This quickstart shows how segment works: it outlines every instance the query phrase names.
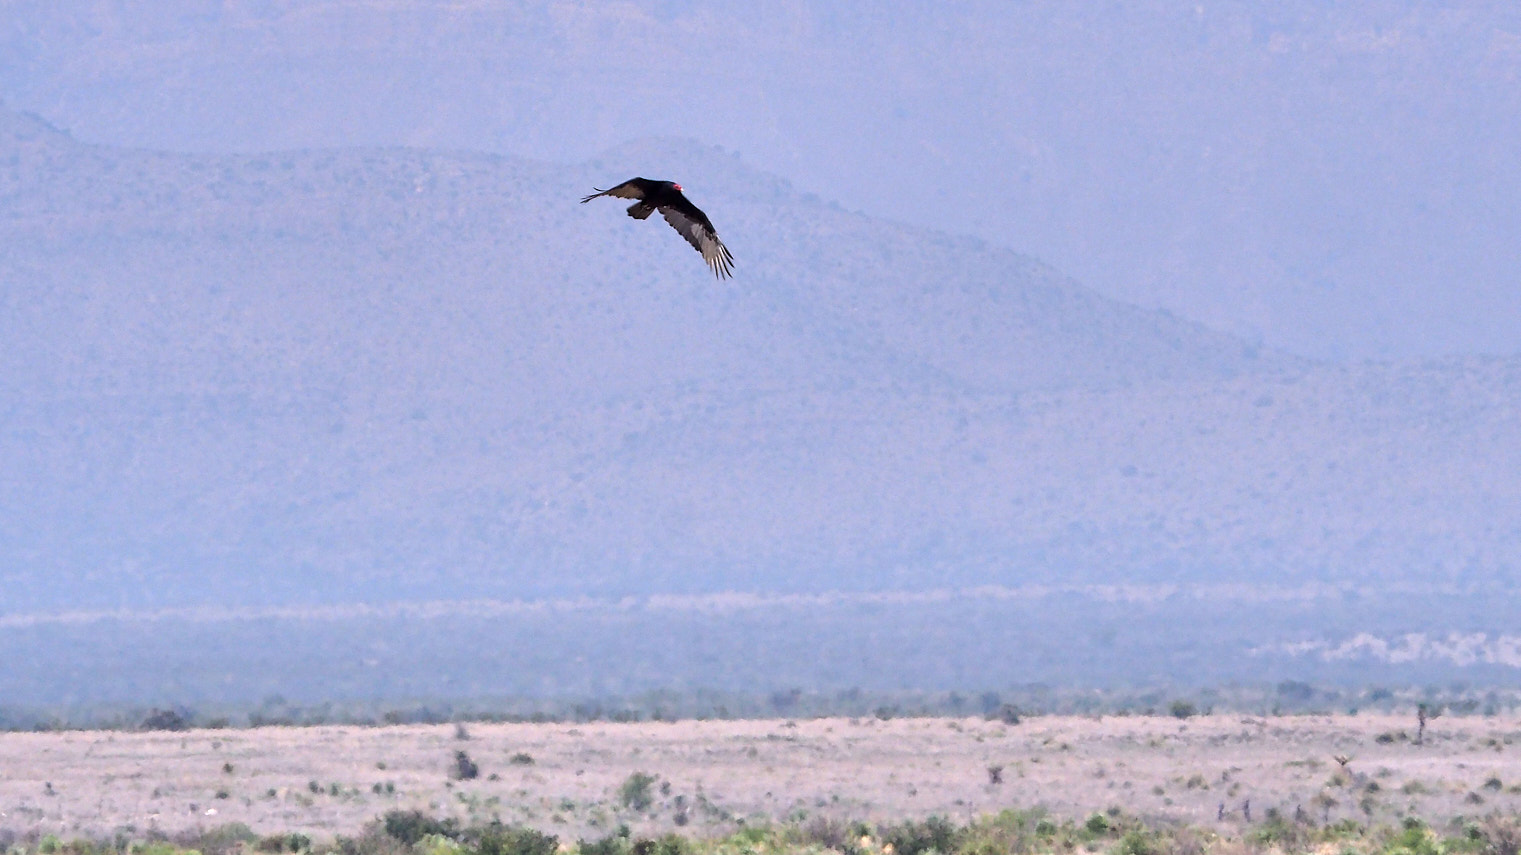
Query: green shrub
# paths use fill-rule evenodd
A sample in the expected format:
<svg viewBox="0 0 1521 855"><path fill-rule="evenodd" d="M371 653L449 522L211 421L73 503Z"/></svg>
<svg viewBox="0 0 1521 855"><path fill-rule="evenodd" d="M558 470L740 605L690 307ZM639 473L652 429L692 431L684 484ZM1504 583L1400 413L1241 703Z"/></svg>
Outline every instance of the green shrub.
<svg viewBox="0 0 1521 855"><path fill-rule="evenodd" d="M258 840L254 845L255 850L266 853L298 853L311 850L311 840L307 835L298 833L268 835Z"/></svg>
<svg viewBox="0 0 1521 855"><path fill-rule="evenodd" d="M1109 819L1103 813L1094 813L1084 822L1084 828L1090 835L1097 836L1101 836L1106 835L1110 832L1111 826Z"/></svg>
<svg viewBox="0 0 1521 855"><path fill-rule="evenodd" d="M908 822L883 829L880 836L885 844L891 844L896 855L922 855L931 851L947 855L956 852L959 835L958 829L942 817L932 816L922 822Z"/></svg>
<svg viewBox="0 0 1521 855"><path fill-rule="evenodd" d="M233 822L214 827L203 831L188 831L174 837L173 842L185 849L197 850L207 855L229 855L239 852L258 841L259 837L245 823Z"/></svg>
<svg viewBox="0 0 1521 855"><path fill-rule="evenodd" d="M749 826L741 828L732 835L730 839L744 847L753 848L767 842L772 835L771 829L761 826ZM626 826L622 828L622 835L627 837L629 832Z"/></svg>
<svg viewBox="0 0 1521 855"><path fill-rule="evenodd" d="M982 819L962 829L958 836L958 855L1009 855L1013 853L1026 853L1046 848L1045 842L1057 832L1057 826L1037 810L1004 810L995 816Z"/></svg>
<svg viewBox="0 0 1521 855"><path fill-rule="evenodd" d="M692 845L683 837L673 833L669 833L654 841L640 841L653 843L646 855L692 855Z"/></svg>
<svg viewBox="0 0 1521 855"><path fill-rule="evenodd" d="M338 836L335 840L332 848L325 851L322 855L413 855L414 850L399 840L387 834L380 825L372 824L366 828L361 836L357 838Z"/></svg>
<svg viewBox="0 0 1521 855"><path fill-rule="evenodd" d="M652 787L658 778L640 771L636 771L627 778L620 787L618 793L618 800L624 807L639 812L647 811L653 803L653 796Z"/></svg>
<svg viewBox="0 0 1521 855"><path fill-rule="evenodd" d="M624 825L617 834L592 842L580 841L577 846L578 855L689 855L692 846L683 838L674 834L668 834L658 839L646 839L630 840L630 830Z"/></svg>
<svg viewBox="0 0 1521 855"><path fill-rule="evenodd" d="M1132 829L1123 835L1116 846L1114 852L1118 855L1161 855L1162 850L1155 835L1142 829Z"/></svg>
<svg viewBox="0 0 1521 855"><path fill-rule="evenodd" d="M403 810L397 809L389 811L383 815L381 822L384 831L388 836L409 846L414 845L425 837L436 835L458 840L460 833L457 821L452 818L441 820L430 817L417 810Z"/></svg>
<svg viewBox="0 0 1521 855"><path fill-rule="evenodd" d="M463 848L456 840L442 835L430 835L424 837L413 847L418 855L461 855Z"/></svg>
<svg viewBox="0 0 1521 855"><path fill-rule="evenodd" d="M195 850L183 850L170 843L161 840L149 843L135 843L128 846L127 850L130 855L189 855Z"/></svg>
<svg viewBox="0 0 1521 855"><path fill-rule="evenodd" d="M1444 855L1444 850L1431 830L1423 825L1418 823L1409 825L1387 842L1381 851L1385 855Z"/></svg>
<svg viewBox="0 0 1521 855"><path fill-rule="evenodd" d="M1307 829L1298 823L1287 820L1279 811L1270 810L1264 822L1249 831L1245 836L1246 842L1265 847L1273 847L1286 852L1295 852L1304 851L1309 843Z"/></svg>
<svg viewBox="0 0 1521 855"><path fill-rule="evenodd" d="M488 825L468 829L461 838L467 849L476 855L555 855L558 845L557 837L544 834L534 829L520 826L508 826L494 822Z"/></svg>
<svg viewBox="0 0 1521 855"><path fill-rule="evenodd" d="M628 838L614 834L594 841L579 841L577 847L578 855L628 855L630 846Z"/></svg>
<svg viewBox="0 0 1521 855"><path fill-rule="evenodd" d="M1320 831L1322 838L1329 840L1342 840L1363 838L1366 834L1366 829L1353 818L1344 818L1323 827Z"/></svg>

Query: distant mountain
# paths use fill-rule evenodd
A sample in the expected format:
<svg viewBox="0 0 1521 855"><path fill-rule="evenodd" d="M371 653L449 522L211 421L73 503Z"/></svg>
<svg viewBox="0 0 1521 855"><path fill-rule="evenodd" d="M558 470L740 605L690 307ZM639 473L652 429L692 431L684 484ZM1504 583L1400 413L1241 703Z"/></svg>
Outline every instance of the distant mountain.
<svg viewBox="0 0 1521 855"><path fill-rule="evenodd" d="M191 156L83 145L28 115L0 114L0 553L6 613L71 609L746 591L909 590L989 584L1424 580L1479 587L1511 583L1521 520L1521 363L1501 360L1324 368L1263 351L1171 316L1106 300L1033 260L968 239L874 220L824 204L718 150L683 141L648 140L571 167L474 154L394 149ZM614 205L576 205L580 194L634 174L678 179L709 213L738 260L734 281L718 283L664 223L632 222Z"/></svg>
<svg viewBox="0 0 1521 855"><path fill-rule="evenodd" d="M567 392L554 371L576 370L562 358L570 342L592 375L576 377L575 388L587 393L687 380L691 372L766 371L776 380L843 369L854 383L866 377L860 359L909 368L924 382L991 391L1111 384L1149 379L1228 376L1253 363L1255 349L1191 323L1103 299L1032 260L966 239L885 224L809 200L779 179L747 169L733 156L682 141L647 140L574 167L407 150L276 153L243 157L211 157L134 152L74 144L35 119L11 115L10 128L7 229L14 251L42 266L94 265L97 270L136 264L158 294L210 312L236 308L238 290L257 294L261 303L294 305L306 324L452 322L462 313L478 324L516 324L509 334L532 334L534 351L498 367L558 398ZM612 205L582 208L572 203L585 192L639 169L680 176L704 205L723 204L719 227L739 257L749 287L714 285L691 276L689 249L665 229L627 222ZM156 315L131 293L121 309L174 332L213 320L208 316ZM398 358L398 371L452 358L427 341L428 352L365 352L364 360ZM451 343L455 357L499 361L497 344L484 335ZM258 343L269 346L295 335L285 314L236 320L275 326ZM729 319L742 327L707 336L716 311L761 313ZM230 343L215 355L236 356L248 372L261 356ZM678 340L650 339L641 322L679 328ZM661 275L648 281L620 278L656 258ZM633 365L621 361L629 348L653 352L680 349ZM170 351L190 371L209 370L212 361ZM210 279L233 293L215 300L200 291ZM432 318L417 316L414 300L429 302ZM215 250L187 253L186 240ZM120 340L129 357L140 342ZM357 316L349 299L368 301ZM463 379L480 381L473 364Z"/></svg>

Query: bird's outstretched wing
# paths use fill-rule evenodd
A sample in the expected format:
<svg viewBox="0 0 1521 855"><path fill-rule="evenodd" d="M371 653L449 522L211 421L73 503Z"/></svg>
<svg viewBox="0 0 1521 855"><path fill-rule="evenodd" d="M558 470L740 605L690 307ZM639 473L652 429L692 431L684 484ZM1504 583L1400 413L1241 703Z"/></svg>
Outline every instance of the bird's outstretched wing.
<svg viewBox="0 0 1521 855"><path fill-rule="evenodd" d="M646 195L645 179L639 178L634 178L606 190L602 190L583 198L580 202L585 203L602 196L609 196L630 199L644 199Z"/></svg>
<svg viewBox="0 0 1521 855"><path fill-rule="evenodd" d="M667 205L659 209L665 220L695 248L702 254L704 260L718 278L732 277L733 258L729 251L719 239L711 223L704 213L688 202L685 206Z"/></svg>

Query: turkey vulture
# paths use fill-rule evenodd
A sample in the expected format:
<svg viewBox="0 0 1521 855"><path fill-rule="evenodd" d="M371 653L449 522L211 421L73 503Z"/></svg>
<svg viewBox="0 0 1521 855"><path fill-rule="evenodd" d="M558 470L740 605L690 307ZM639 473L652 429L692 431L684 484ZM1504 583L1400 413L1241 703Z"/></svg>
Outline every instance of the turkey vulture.
<svg viewBox="0 0 1521 855"><path fill-rule="evenodd" d="M582 203L604 196L638 200L626 210L628 215L636 219L644 220L657 209L669 224L700 252L708 265L718 278L731 277L733 260L731 254L718 237L710 219L685 197L679 184L669 181L659 181L636 177L607 190L597 192L582 199Z"/></svg>

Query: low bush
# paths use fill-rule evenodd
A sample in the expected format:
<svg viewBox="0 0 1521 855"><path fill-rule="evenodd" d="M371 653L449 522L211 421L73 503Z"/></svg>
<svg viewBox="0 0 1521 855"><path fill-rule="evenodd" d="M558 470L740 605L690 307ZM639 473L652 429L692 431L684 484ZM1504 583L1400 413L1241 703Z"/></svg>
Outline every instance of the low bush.
<svg viewBox="0 0 1521 855"><path fill-rule="evenodd" d="M259 839L254 845L255 850L265 853L298 853L310 851L313 842L306 834L298 833L269 835Z"/></svg>
<svg viewBox="0 0 1521 855"><path fill-rule="evenodd" d="M1405 828L1384 843L1381 849L1382 855L1445 855L1445 849L1431 830L1423 825L1416 824Z"/></svg>
<svg viewBox="0 0 1521 855"><path fill-rule="evenodd" d="M461 832L457 820L451 819L436 819L416 810L397 810L387 811L381 819L381 826L386 834L396 840L409 846L414 845L425 837L435 835L457 840Z"/></svg>
<svg viewBox="0 0 1521 855"><path fill-rule="evenodd" d="M814 816L793 829L788 841L806 846L815 846L841 853L852 853L858 849L857 842L861 836L846 821L826 816Z"/></svg>
<svg viewBox="0 0 1521 855"><path fill-rule="evenodd" d="M139 729L147 731L157 730L170 731L183 731L189 729L190 723L187 716L175 710L169 709L154 709L140 722Z"/></svg>
<svg viewBox="0 0 1521 855"><path fill-rule="evenodd" d="M1013 704L1004 703L999 705L996 710L987 714L988 720L996 720L1011 726L1020 724L1022 717L1019 708Z"/></svg>
<svg viewBox="0 0 1521 855"><path fill-rule="evenodd" d="M1367 827L1347 818L1320 826L1298 809L1291 820L1276 806L1256 825L1238 816L1218 829L1144 821L1115 807L1082 820L1052 818L1039 810L1008 810L961 824L940 817L873 826L800 810L789 823L738 824L727 836L706 839L677 836L636 838L626 824L608 837L562 846L555 836L527 827L493 821L464 826L456 819L434 817L417 810L389 810L357 836L315 842L300 833L256 835L245 825L234 823L182 833L170 839L149 830L143 840L126 828L109 838L64 840L60 836L0 831L0 855L408 855L968 855L1298 855L1521 855L1521 814L1494 813L1457 822L1442 835L1415 817L1406 817L1400 824ZM650 790L658 779L643 774L640 789Z"/></svg>
<svg viewBox="0 0 1521 855"><path fill-rule="evenodd" d="M205 830L187 831L173 837L172 842L183 849L194 850L207 855L234 855L261 839L246 824L235 822L221 825Z"/></svg>
<svg viewBox="0 0 1521 855"><path fill-rule="evenodd" d="M416 851L412 845L405 843L389 834L379 824L370 824L358 838L337 837L331 850L327 851L323 855L415 855Z"/></svg>
<svg viewBox="0 0 1521 855"><path fill-rule="evenodd" d="M636 771L627 777L618 790L618 799L620 804L629 809L638 812L643 812L649 809L653 803L653 786L658 778L640 771Z"/></svg>
<svg viewBox="0 0 1521 855"><path fill-rule="evenodd" d="M1121 837L1114 851L1116 855L1163 855L1164 851L1158 833L1137 828L1128 831Z"/></svg>
<svg viewBox="0 0 1521 855"><path fill-rule="evenodd" d="M1478 829L1482 855L1521 855L1521 817L1493 815L1484 820Z"/></svg>
<svg viewBox="0 0 1521 855"><path fill-rule="evenodd" d="M457 780L473 780L479 776L479 767L464 750L456 750L454 756L454 760L450 775Z"/></svg>
<svg viewBox="0 0 1521 855"><path fill-rule="evenodd" d="M879 834L885 844L892 844L895 855L920 855L931 852L947 855L956 852L960 830L942 817L932 816L922 822L907 822L900 825L883 828Z"/></svg>
<svg viewBox="0 0 1521 855"><path fill-rule="evenodd" d="M558 838L527 827L506 825L494 822L488 825L470 828L463 833L460 839L467 849L476 855L555 855L558 848Z"/></svg>
<svg viewBox="0 0 1521 855"><path fill-rule="evenodd" d="M1046 850L1049 842L1059 831L1057 824L1037 811L1005 810L997 815L974 822L959 833L958 855L1017 855Z"/></svg>
<svg viewBox="0 0 1521 855"><path fill-rule="evenodd" d="M593 841L582 840L578 842L577 848L579 855L629 855L631 848L631 844L627 837L615 834Z"/></svg>

